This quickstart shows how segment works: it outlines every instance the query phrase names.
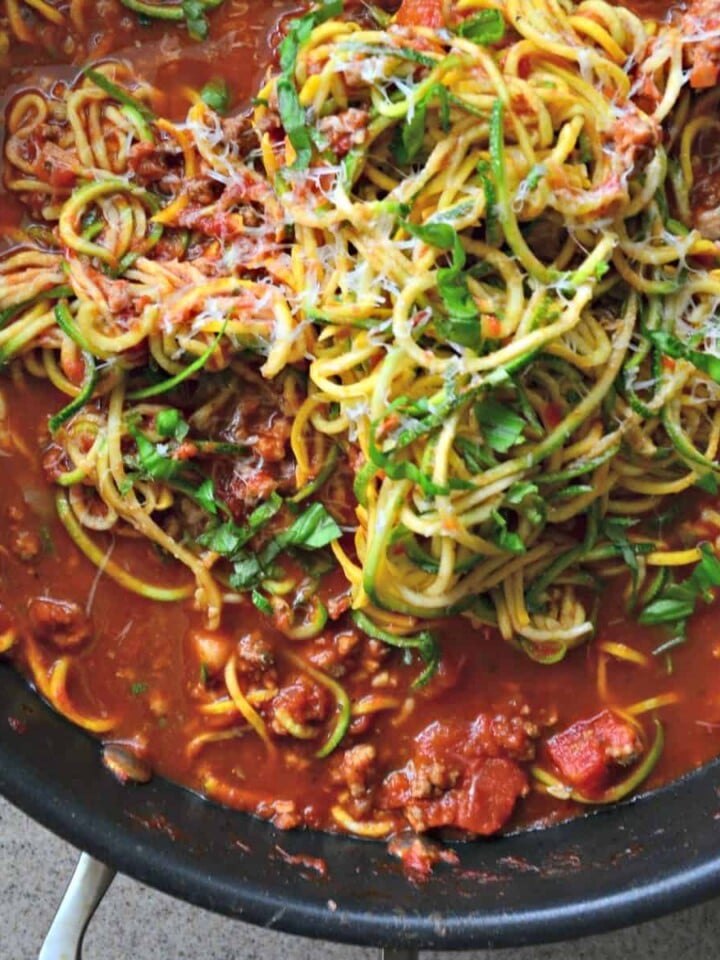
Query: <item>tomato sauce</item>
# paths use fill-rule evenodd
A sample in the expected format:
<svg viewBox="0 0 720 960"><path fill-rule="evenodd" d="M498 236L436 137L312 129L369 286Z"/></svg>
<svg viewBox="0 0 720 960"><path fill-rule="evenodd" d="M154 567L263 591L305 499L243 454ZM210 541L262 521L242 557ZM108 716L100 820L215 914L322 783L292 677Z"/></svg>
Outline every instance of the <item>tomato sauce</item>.
<svg viewBox="0 0 720 960"><path fill-rule="evenodd" d="M55 517L52 494L39 464L48 414L59 402L51 387L21 382L13 387L9 428L26 442L30 457L16 452L4 459L1 478L3 520L0 530L0 597L5 612L26 631L28 620L28 597L47 596L78 604L91 617L95 641L74 659L68 695L80 712L114 718L112 741L131 746L158 772L201 792L206 791L209 775L230 786L218 798L269 815L273 799L296 804L306 825L326 828L335 788L324 764L298 745L270 761L262 743L252 736L207 745L199 758L187 756L187 743L197 705L195 695L201 682L198 660L192 655L191 636L203 623L187 604L160 604L129 594L95 568L75 547ZM363 740L377 744L379 763L401 768L411 754L416 736L441 717L448 731L462 731L483 711L495 716L521 706L548 731L599 713L604 705L597 688L598 647L603 641L626 642L649 656L649 667L611 661L608 667L608 685L617 704L627 704L672 691L679 692L679 702L665 710L666 747L646 786L656 786L704 763L720 751L720 643L715 636L716 610L707 607L695 618L687 644L672 653L671 663L651 652L663 638L657 629L636 627L623 615L621 595L618 590L605 596L596 643L573 651L560 663L545 667L507 645L490 630L475 631L460 617L441 626L443 657L440 672L425 689L414 694L415 711L399 725L395 710L374 717ZM143 543L117 541L112 557L152 582L181 583L187 575ZM532 791L510 823L514 826L543 823L568 817L577 807ZM223 623L227 633L240 637L260 628L260 616L250 603L230 609ZM411 682L418 670L392 653L386 662L400 689ZM19 533L34 533L42 547L30 562L19 559L17 545ZM373 691L370 683L357 683L349 692L356 703ZM327 643L347 629L341 624L325 634ZM286 641L278 634L269 638L277 647Z"/></svg>
<svg viewBox="0 0 720 960"><path fill-rule="evenodd" d="M368 713L354 709L347 753L318 759L318 741L286 738L276 750L249 733L204 742L197 712L214 674L212 646L203 638L203 621L190 602L163 604L128 593L83 556L59 522L42 462L48 439L47 419L64 401L50 385L19 375L0 380L0 391L8 405L0 477L0 627L11 622L22 637L33 636L32 601L45 597L70 605L91 624L92 641L73 654L65 694L75 713L108 722L113 743L125 746L157 772L224 803L248 809L285 826L339 829L331 814L341 791L350 791L357 820L371 812L353 791L373 779L390 823L400 797L419 788L406 771L423 765L422 744L439 737L458 758L468 737L486 737L494 766L472 770L497 787L509 769L497 767L507 752L525 768L533 762L551 766L550 735L601 713L609 705L625 706L668 694L676 699L663 708L665 747L645 786L654 787L699 766L720 752L720 641L715 637L716 608L706 607L693 619L687 643L665 655L654 652L665 638L662 631L633 624L622 584L604 594L597 637L553 665L540 664L506 643L491 629L475 629L462 617L439 624L442 654L439 671L425 688L413 689L418 661L362 638L342 614L312 642L292 641L291 649L319 668L350 664L346 689L354 708L382 691L388 707ZM115 3L88 5L85 27L68 33L42 23L27 10L27 27L34 43L18 44L2 74L5 97L46 77L70 79L87 60L111 56L129 62L135 72L163 90L162 113L180 119L188 106L187 91L221 75L229 84L234 109L244 108L268 66L283 18L301 8L290 0L259 5L229 0L210 16L210 40L196 45L181 31L160 24L138 26L137 19ZM333 709L316 690L311 692L283 651L290 641L272 629L248 600L224 608L222 628L229 649L240 643L248 665L265 653L276 657L277 683L286 705L301 702L307 722L329 722ZM139 539L107 536L100 541L114 562L150 582L179 587L187 583L188 573ZM552 822L578 811L575 802L531 790L517 806L505 828ZM36 639L13 654L18 667L30 673L29 655L49 667L59 650ZM9 246L21 210L11 197L0 196L0 238ZM449 819L420 794L418 819L433 826L478 824L477 820ZM665 17L671 5L657 0L632 0L633 9L645 16ZM606 643L631 645L644 663L621 661L602 650ZM342 587L331 580L324 590L342 606ZM348 757L354 746L371 746L374 755ZM431 0L415 0L415 11L437 11ZM511 802L523 789L508 786Z"/></svg>

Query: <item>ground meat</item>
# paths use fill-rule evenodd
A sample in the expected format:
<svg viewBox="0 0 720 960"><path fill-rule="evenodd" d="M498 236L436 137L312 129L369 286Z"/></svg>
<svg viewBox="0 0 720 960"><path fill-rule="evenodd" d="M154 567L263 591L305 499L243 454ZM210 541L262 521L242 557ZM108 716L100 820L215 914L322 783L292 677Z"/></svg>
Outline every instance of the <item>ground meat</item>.
<svg viewBox="0 0 720 960"><path fill-rule="evenodd" d="M223 142L238 144L238 151L241 156L246 156L254 149L258 147L258 136L252 125L251 118L247 113L221 118L221 125L223 132Z"/></svg>
<svg viewBox="0 0 720 960"><path fill-rule="evenodd" d="M41 540L36 532L24 529L21 529L13 532L11 543L11 548L14 554L23 562L29 562L37 558L41 551L42 547Z"/></svg>
<svg viewBox="0 0 720 960"><path fill-rule="evenodd" d="M661 137L661 129L658 123L643 113L633 103L629 103L624 107L621 115L612 127L611 135L619 152L631 162L639 151L645 148L653 149L659 144Z"/></svg>
<svg viewBox="0 0 720 960"><path fill-rule="evenodd" d="M329 716L332 706L331 699L328 691L305 676L300 676L290 685L282 689L272 701L271 708L273 714L272 727L275 733L285 735L289 732L286 724L277 718L278 713L289 718L293 724L303 727L324 722Z"/></svg>
<svg viewBox="0 0 720 960"><path fill-rule="evenodd" d="M240 637L236 645L238 670L242 673L259 675L274 667L275 659L272 647L259 631L253 631Z"/></svg>
<svg viewBox="0 0 720 960"><path fill-rule="evenodd" d="M684 39L684 51L686 60L691 68L690 77L691 86L698 89L712 88L717 82L720 75L720 7L717 0L694 0L687 11L680 18L680 26Z"/></svg>
<svg viewBox="0 0 720 960"><path fill-rule="evenodd" d="M247 447L247 454L220 466L216 480L221 495L236 518L240 519L260 501L265 500L275 491L288 492L294 490L295 464L288 444L293 420L278 410L282 402L279 387L274 384L263 386L248 385L247 391L238 399L226 425L221 430L222 439L241 444Z"/></svg>
<svg viewBox="0 0 720 960"><path fill-rule="evenodd" d="M388 844L388 853L399 858L404 868L415 879L425 879L431 874L435 865L439 862L454 864L459 863L459 857L455 851L441 846L415 834L400 835L391 839Z"/></svg>
<svg viewBox="0 0 720 960"><path fill-rule="evenodd" d="M50 444L42 456L42 467L46 478L49 483L55 483L58 479L61 476L71 468L70 462L63 448L55 444Z"/></svg>
<svg viewBox="0 0 720 960"><path fill-rule="evenodd" d="M102 293L112 314L117 318L119 315L129 313L135 314L139 313L143 301L147 301L147 296L143 293L140 298L135 294L129 281L122 278L114 278L106 276L102 273L91 268L86 268L93 281Z"/></svg>
<svg viewBox="0 0 720 960"><path fill-rule="evenodd" d="M137 181L144 184L152 183L161 180L167 176L169 169L177 166L182 156L182 152L175 142L164 142L158 143L142 141L132 145L128 157L128 167L134 174Z"/></svg>
<svg viewBox="0 0 720 960"><path fill-rule="evenodd" d="M438 827L453 827L473 834L488 835L497 832L508 820L518 798L528 793L527 776L517 764L504 758L486 758L480 757L467 764L455 785L429 799L416 799L408 788L403 789L402 774L391 775L386 782L383 796L385 805L391 808L400 806L413 829L420 833Z"/></svg>
<svg viewBox="0 0 720 960"><path fill-rule="evenodd" d="M356 665L361 645L359 632L353 625L349 624L342 629L323 632L315 641L311 652L308 656L309 661L315 666L335 677L343 676Z"/></svg>
<svg viewBox="0 0 720 960"><path fill-rule="evenodd" d="M713 240L720 240L720 206L713 209L699 211L695 217L695 224L698 230L707 238Z"/></svg>
<svg viewBox="0 0 720 960"><path fill-rule="evenodd" d="M392 809L401 808L413 828L419 832L441 826L451 826L473 833L487 835L500 829L512 813L516 800L528 792L527 777L516 761L530 758L534 750L530 738L535 729L523 717L481 714L471 723L448 724L438 721L425 728L415 739L412 756L403 769L391 772L382 785L382 805Z"/></svg>
<svg viewBox="0 0 720 960"><path fill-rule="evenodd" d="M78 161L75 152L63 149L53 142L48 141L43 144L37 157L36 170L40 179L59 189L74 187L78 174Z"/></svg>
<svg viewBox="0 0 720 960"><path fill-rule="evenodd" d="M345 612L350 609L351 601L351 594L349 589L338 596L330 597L326 604L329 616L331 620L337 620Z"/></svg>
<svg viewBox="0 0 720 960"><path fill-rule="evenodd" d="M278 800L268 803L259 804L257 812L260 816L270 820L277 828L282 830L293 829L298 826L303 822L303 818L298 812L294 802L287 800Z"/></svg>
<svg viewBox="0 0 720 960"><path fill-rule="evenodd" d="M720 239L720 144L717 137L717 127L713 127L701 134L693 144L693 185L691 195L691 202L694 226L707 238L713 240Z"/></svg>
<svg viewBox="0 0 720 960"><path fill-rule="evenodd" d="M318 127L322 135L327 139L329 148L338 157L344 157L353 147L362 145L366 139L369 116L368 111L356 108L349 108L339 114L321 118L318 122Z"/></svg>
<svg viewBox="0 0 720 960"><path fill-rule="evenodd" d="M375 747L368 744L359 744L343 752L339 761L339 765L333 772L333 779L346 784L352 797L357 798L366 793L376 774L375 765L377 754Z"/></svg>
<svg viewBox="0 0 720 960"><path fill-rule="evenodd" d="M28 614L33 633L38 640L53 646L63 651L76 651L89 643L92 637L92 623L78 604L46 597L40 597L31 599L28 605Z"/></svg>

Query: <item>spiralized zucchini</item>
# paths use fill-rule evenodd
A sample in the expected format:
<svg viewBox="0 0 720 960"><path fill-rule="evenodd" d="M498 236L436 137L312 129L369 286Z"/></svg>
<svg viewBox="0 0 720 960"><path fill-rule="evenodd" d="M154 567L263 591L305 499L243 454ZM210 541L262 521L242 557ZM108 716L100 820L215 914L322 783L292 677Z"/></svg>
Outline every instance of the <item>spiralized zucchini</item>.
<svg viewBox="0 0 720 960"><path fill-rule="evenodd" d="M678 29L646 25L629 11L595 0L575 4L544 0L445 2L443 29L353 22L334 1L293 22L280 48L280 66L254 100L255 148L245 152L224 134L221 118L198 96L181 125L155 115L153 90L117 64L97 64L59 95L24 89L7 108L7 187L32 201L38 223L0 264L0 360L49 378L70 398L49 423L65 462L57 482L94 490L94 508L76 494L60 498L64 522L89 556L99 554L85 530L120 528L151 540L188 567L195 580L195 600L215 626L227 597L249 591L260 610L277 616L273 584L287 581L288 569L275 569L289 551L331 548L350 585L353 607L371 635L419 650L430 665L437 654L416 623L456 613L497 626L503 637L551 664L593 634L596 595L604 579L629 572L646 622L666 622L673 567L698 563L678 624L684 625L698 598L718 579L710 556L693 543L682 551L641 522L685 489L716 490L720 433L720 358L715 351L720 282L717 245L695 229L691 209L693 143L711 123L718 96L687 90ZM256 527L233 526L213 480L213 461L243 454L211 433L238 384L258 375L277 383L296 421L290 438L296 463L295 495L261 504ZM71 172L50 182L23 147L52 121ZM156 148L172 156L175 181L138 183L133 154ZM189 422L165 430L180 391L198 387L200 401ZM356 521L351 538L342 539L328 492L347 503L352 482ZM318 577L293 571L288 589L302 612ZM302 638L322 630L327 614L318 601L309 620L285 630ZM123 2L146 15L180 18L180 5ZM255 534L279 512L271 548L253 547ZM191 537L166 518L192 510ZM188 180L208 187L200 200L184 188ZM151 585L156 597L183 593Z"/></svg>

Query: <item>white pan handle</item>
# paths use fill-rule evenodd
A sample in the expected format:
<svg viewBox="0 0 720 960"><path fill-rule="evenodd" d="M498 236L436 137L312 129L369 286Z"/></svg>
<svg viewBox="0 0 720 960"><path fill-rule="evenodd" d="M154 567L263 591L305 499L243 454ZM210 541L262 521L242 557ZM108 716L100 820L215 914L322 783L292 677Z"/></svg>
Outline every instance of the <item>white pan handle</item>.
<svg viewBox="0 0 720 960"><path fill-rule="evenodd" d="M114 877L115 871L86 854L82 853L38 956L38 960L81 960L83 938L88 924Z"/></svg>

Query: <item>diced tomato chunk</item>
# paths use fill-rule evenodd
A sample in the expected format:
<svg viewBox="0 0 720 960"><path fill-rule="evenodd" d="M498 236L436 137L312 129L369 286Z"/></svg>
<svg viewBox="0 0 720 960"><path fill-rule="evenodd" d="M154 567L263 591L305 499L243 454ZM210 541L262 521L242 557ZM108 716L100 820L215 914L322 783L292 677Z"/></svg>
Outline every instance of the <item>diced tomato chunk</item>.
<svg viewBox="0 0 720 960"><path fill-rule="evenodd" d="M475 764L467 773L461 788L448 791L440 801L428 803L427 818L431 826L454 825L475 834L489 835L498 831L508 820L519 797L527 794L527 782L525 774L516 763L504 758L486 758Z"/></svg>
<svg viewBox="0 0 720 960"><path fill-rule="evenodd" d="M565 781L585 791L597 791L604 787L613 768L632 764L643 753L643 745L637 730L631 722L622 718L610 710L606 710L587 720L579 721L552 737L547 743L548 753Z"/></svg>
<svg viewBox="0 0 720 960"><path fill-rule="evenodd" d="M527 777L519 763L533 754L523 717L481 714L472 722L460 721L453 723L433 722L415 737L413 755L404 768L392 772L386 777L381 790L382 804L391 809L401 808L413 829L419 833L438 827L452 827L475 834L488 835L499 831L511 815L517 799L528 793Z"/></svg>
<svg viewBox="0 0 720 960"><path fill-rule="evenodd" d="M406 26L422 26L437 28L444 26L444 20L442 6L442 0L403 0L401 5L395 17L395 23Z"/></svg>

